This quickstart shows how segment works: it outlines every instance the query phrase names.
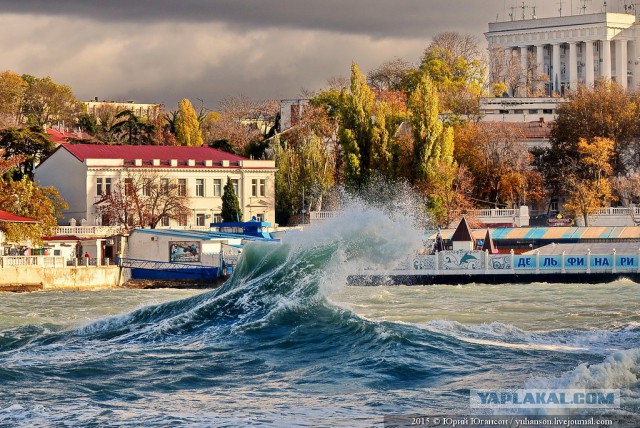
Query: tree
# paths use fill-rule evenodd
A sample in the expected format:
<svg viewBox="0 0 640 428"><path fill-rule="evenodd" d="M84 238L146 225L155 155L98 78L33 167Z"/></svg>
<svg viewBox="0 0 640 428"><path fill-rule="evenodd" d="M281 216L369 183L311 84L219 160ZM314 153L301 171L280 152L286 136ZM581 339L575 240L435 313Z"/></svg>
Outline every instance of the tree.
<svg viewBox="0 0 640 428"><path fill-rule="evenodd" d="M21 155L24 156L24 161L16 171L13 178L20 180L24 175L32 180L34 167L56 148L49 138L40 127L33 126L28 128L9 128L0 131L0 148L5 149L4 156L6 160L10 157Z"/></svg>
<svg viewBox="0 0 640 428"><path fill-rule="evenodd" d="M128 145L148 145L154 143L155 128L153 124L144 121L134 114L132 110L126 109L115 115L115 123L110 127L110 132L115 140Z"/></svg>
<svg viewBox="0 0 640 428"><path fill-rule="evenodd" d="M638 123L639 110L637 101L631 98L622 87L614 82L598 81L592 89L582 86L568 94L568 102L561 104L558 108L558 116L551 129L551 149L560 160L554 166L558 175L565 175L568 171L557 166L569 166L579 159L578 142L583 138L590 141L597 137L602 137L612 140L614 144L613 164L614 172L621 173L640 166L636 159L640 147L637 143L639 130Z"/></svg>
<svg viewBox="0 0 640 428"><path fill-rule="evenodd" d="M324 195L331 189L335 182L335 143L332 138L334 126L325 109L321 106L309 105L304 111L299 124L288 133L277 136L274 145L275 159L278 170L275 177L276 183L276 193L277 221L281 224L288 224L289 218L303 206L317 210L321 210Z"/></svg>
<svg viewBox="0 0 640 428"><path fill-rule="evenodd" d="M445 32L435 36L432 42L425 51L420 64L420 70L429 76L438 90L438 94L442 105L442 111L460 115L477 114L478 106L477 99L481 94L485 84L486 66L477 39L470 35L463 35L453 32Z"/></svg>
<svg viewBox="0 0 640 428"><path fill-rule="evenodd" d="M28 125L44 127L53 123L59 123L71 126L75 124L82 111L81 105L76 99L70 87L66 85L60 85L52 81L50 77L40 78L29 75L23 75L22 77L27 84L22 105L22 116Z"/></svg>
<svg viewBox="0 0 640 428"><path fill-rule="evenodd" d="M569 199L565 207L572 215L582 215L586 227L589 225L589 216L593 214L612 199L611 186L609 177L613 171L611 161L613 154L614 142L610 139L597 137L591 141L580 139L578 143L578 153L580 157L581 165L576 171L567 177L569 192Z"/></svg>
<svg viewBox="0 0 640 428"><path fill-rule="evenodd" d="M273 126L279 107L278 101L274 100L253 101L244 96L237 97L226 97L219 102L220 109L218 119L207 125L207 137L206 144L210 144L217 142L219 146L230 146L235 154L249 155L250 149L265 138L265 136Z"/></svg>
<svg viewBox="0 0 640 428"><path fill-rule="evenodd" d="M451 135L446 132L443 124L439 117L439 101L435 87L429 77L425 73L409 98L408 107L410 114L409 120L411 127L414 142L413 146L415 163L414 170L414 179L418 181L430 179L433 174L435 165L443 151L443 145L447 145L445 151L449 150L449 145L453 144ZM446 135L447 139L443 140Z"/></svg>
<svg viewBox="0 0 640 428"><path fill-rule="evenodd" d="M363 185L374 175L388 176L391 169L391 161L393 157L391 140L394 128L391 118L392 111L386 103L376 99L375 93L368 85L364 76L360 71L355 62L351 68L351 83L349 92L343 91L340 97L340 126L338 132L340 145L344 158L344 176L345 184L356 188Z"/></svg>
<svg viewBox="0 0 640 428"><path fill-rule="evenodd" d="M235 190L234 186L229 177L228 176L227 182L224 188L222 199L222 210L221 214L223 222L234 222L242 220L242 213L238 199Z"/></svg>
<svg viewBox="0 0 640 428"><path fill-rule="evenodd" d="M0 180L0 209L22 216L36 219L38 223L34 224L12 223L0 223L0 229L4 232L6 241L19 242L30 241L34 244L42 244L42 236L52 236L54 229L57 225L57 220L62 217L62 210L67 208L67 204L60 196L54 187L40 187L24 176L20 181Z"/></svg>
<svg viewBox="0 0 640 428"><path fill-rule="evenodd" d="M19 126L20 111L27 84L22 77L11 71L0 72L0 127L10 126Z"/></svg>
<svg viewBox="0 0 640 428"><path fill-rule="evenodd" d="M178 106L178 111L175 123L175 134L178 145L187 146L203 146L203 141L200 130L200 124L198 121L198 117L193 106L187 98L181 100Z"/></svg>
<svg viewBox="0 0 640 428"><path fill-rule="evenodd" d="M0 149L0 177L20 165L25 160L25 156L22 154L7 156L5 158L6 150L4 149Z"/></svg>
<svg viewBox="0 0 640 428"><path fill-rule="evenodd" d="M368 72L367 75L367 83L376 90L381 92L385 91L404 92L408 90L408 83L409 74L413 69L403 58L397 58L393 60L385 62L377 68Z"/></svg>
<svg viewBox="0 0 640 428"><path fill-rule="evenodd" d="M473 187L473 181L471 176L466 168L458 165L454 162L449 162L441 160L436 163L433 178L428 182L421 182L422 192L428 195L429 203L428 211L432 222L438 227L447 228L464 213L475 208L469 197Z"/></svg>
<svg viewBox="0 0 640 428"><path fill-rule="evenodd" d="M185 190L176 182L151 171L136 171L126 170L119 182L114 185L109 193L103 194L100 200L96 202L96 212L111 224L125 226L130 229L148 227L155 229L160 222L166 218L177 220L184 220L191 212Z"/></svg>
<svg viewBox="0 0 640 428"><path fill-rule="evenodd" d="M466 166L474 177L475 189L474 195L477 199L500 206L513 205L519 205L527 200L537 200L543 197L542 179L539 173L531 168L533 159L522 142L524 138L523 128L517 124L498 122L482 122L477 124L473 123L468 123L456 130L456 151L455 156L459 163Z"/></svg>

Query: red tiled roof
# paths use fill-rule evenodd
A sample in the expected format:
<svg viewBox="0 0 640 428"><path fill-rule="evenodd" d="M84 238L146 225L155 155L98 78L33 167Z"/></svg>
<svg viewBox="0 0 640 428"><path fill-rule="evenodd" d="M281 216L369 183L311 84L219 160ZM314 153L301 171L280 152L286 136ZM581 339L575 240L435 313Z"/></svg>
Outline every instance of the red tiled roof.
<svg viewBox="0 0 640 428"><path fill-rule="evenodd" d="M246 158L219 150L206 147L164 146L150 146L142 145L138 146L122 145L73 144L63 144L62 147L67 150L82 162L88 159L122 159L126 162L132 162L137 159L148 161L154 159L158 159L162 161L176 160L182 163L192 160L199 161L211 160L214 162L219 162L223 160L234 161L247 160Z"/></svg>
<svg viewBox="0 0 640 428"><path fill-rule="evenodd" d="M35 219L20 216L4 211L0 210L0 222L4 222L25 223L36 223L39 222Z"/></svg>
<svg viewBox="0 0 640 428"><path fill-rule="evenodd" d="M50 139L54 144L63 144L67 143L71 139L81 140L84 139L94 139L87 134L81 132L77 133L51 128L47 128L46 132Z"/></svg>

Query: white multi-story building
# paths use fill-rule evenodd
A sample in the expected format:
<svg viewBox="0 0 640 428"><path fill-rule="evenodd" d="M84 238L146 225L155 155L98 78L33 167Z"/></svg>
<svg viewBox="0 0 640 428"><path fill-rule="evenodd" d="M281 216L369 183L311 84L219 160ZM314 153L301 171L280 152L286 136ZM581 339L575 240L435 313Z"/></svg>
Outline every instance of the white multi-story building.
<svg viewBox="0 0 640 428"><path fill-rule="evenodd" d="M222 199L223 190L228 178L232 181L243 213L243 220L255 219L275 223L275 194L274 189L275 161L252 160L207 147L161 146L121 146L82 144L63 144L35 169L35 179L42 186L54 186L70 206L63 212L64 218L60 224L76 223L90 226L103 224L103 219L96 209L96 202L133 172L152 174L160 179L175 183L187 195L192 215L180 221L166 219L161 227L207 226L221 217Z"/></svg>
<svg viewBox="0 0 640 428"><path fill-rule="evenodd" d="M528 62L535 58L539 70L549 77L549 85L554 93L562 94L565 88L576 88L579 83L592 86L597 79L602 78L615 81L625 88L637 88L639 83L640 59L639 33L635 15L624 13L601 13L489 23L489 31L485 34L490 50L503 48L507 58L519 57L522 70L530 69Z"/></svg>

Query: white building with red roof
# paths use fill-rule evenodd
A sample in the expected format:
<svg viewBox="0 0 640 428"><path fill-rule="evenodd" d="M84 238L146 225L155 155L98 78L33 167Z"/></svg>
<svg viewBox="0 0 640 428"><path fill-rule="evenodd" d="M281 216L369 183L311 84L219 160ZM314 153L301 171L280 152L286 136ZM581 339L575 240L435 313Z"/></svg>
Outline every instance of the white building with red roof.
<svg viewBox="0 0 640 428"><path fill-rule="evenodd" d="M253 160L207 147L161 146L122 146L83 144L61 144L56 151L35 169L35 179L42 186L54 186L70 206L63 212L64 218L60 224L68 224L74 218L79 225L102 225L107 221L98 214L95 204L116 185L120 185L126 175L137 171L172 181L185 189L192 215L180 221L167 219L163 227L184 227L203 226L220 219L223 189L229 177L234 185L245 221L255 217L264 221L275 222L275 193L274 188L275 162L267 160Z"/></svg>

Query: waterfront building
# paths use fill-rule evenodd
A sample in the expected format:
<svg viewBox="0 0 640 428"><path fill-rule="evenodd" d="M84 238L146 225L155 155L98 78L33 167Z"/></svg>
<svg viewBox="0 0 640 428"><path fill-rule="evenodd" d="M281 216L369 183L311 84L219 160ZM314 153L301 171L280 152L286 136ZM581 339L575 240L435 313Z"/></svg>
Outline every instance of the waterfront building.
<svg viewBox="0 0 640 428"><path fill-rule="evenodd" d="M210 222L220 220L221 214L223 189L229 177L234 187L245 220L253 218L263 221L275 222L275 196L274 189L275 161L253 160L207 147L161 146L119 146L84 144L63 144L35 169L35 180L42 186L54 186L70 206L63 212L62 224L80 224L84 226L114 225L113 220L100 214L95 204L116 187L124 185L128 174L151 174L164 183L175 183L187 198L191 214L179 220L166 218L158 227L207 228Z"/></svg>
<svg viewBox="0 0 640 428"><path fill-rule="evenodd" d="M546 74L547 80L543 89L548 95L562 95L566 89L575 89L580 83L591 87L598 78L613 80L625 88L637 88L640 69L640 49L638 42L640 35L637 28L635 15L624 13L602 13L542 18L536 18L489 23L489 31L485 33L492 59L492 80L499 81L515 68L520 70L519 92L523 91L531 77L531 71L536 69L538 75Z"/></svg>

